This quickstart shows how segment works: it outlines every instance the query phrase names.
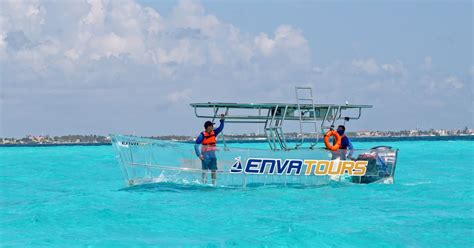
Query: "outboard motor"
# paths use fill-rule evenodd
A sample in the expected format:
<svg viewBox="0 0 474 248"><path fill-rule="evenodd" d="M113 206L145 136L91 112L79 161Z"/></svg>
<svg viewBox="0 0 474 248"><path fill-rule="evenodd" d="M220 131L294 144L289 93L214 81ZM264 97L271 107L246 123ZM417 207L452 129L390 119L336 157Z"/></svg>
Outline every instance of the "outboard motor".
<svg viewBox="0 0 474 248"><path fill-rule="evenodd" d="M396 163L397 153L398 150L393 148L389 146L379 146L371 148L368 152L359 155L356 160L368 161L366 173L364 176L352 176L352 183L361 183L365 184L383 180L388 179L393 180Z"/></svg>

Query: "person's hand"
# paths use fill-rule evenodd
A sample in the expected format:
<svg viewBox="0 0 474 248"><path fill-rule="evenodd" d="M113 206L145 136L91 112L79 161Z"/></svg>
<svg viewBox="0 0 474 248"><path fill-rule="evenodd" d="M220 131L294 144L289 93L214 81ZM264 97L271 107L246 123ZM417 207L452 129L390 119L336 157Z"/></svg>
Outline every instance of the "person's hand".
<svg viewBox="0 0 474 248"><path fill-rule="evenodd" d="M198 157L202 160L204 160L204 156L202 154Z"/></svg>
<svg viewBox="0 0 474 248"><path fill-rule="evenodd" d="M225 114L221 114L220 116L222 117L219 119L224 120L225 118Z"/></svg>

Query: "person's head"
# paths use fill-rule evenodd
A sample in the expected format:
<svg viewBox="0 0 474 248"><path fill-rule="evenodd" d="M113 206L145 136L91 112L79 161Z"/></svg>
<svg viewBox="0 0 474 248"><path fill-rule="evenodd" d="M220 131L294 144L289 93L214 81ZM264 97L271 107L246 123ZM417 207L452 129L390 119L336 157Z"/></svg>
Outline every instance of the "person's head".
<svg viewBox="0 0 474 248"><path fill-rule="evenodd" d="M339 125L337 129L337 131L339 135L343 135L345 131L345 126L343 125Z"/></svg>
<svg viewBox="0 0 474 248"><path fill-rule="evenodd" d="M210 132L212 132L214 128L214 126L213 128L214 123L210 121L206 121L204 124L205 131Z"/></svg>

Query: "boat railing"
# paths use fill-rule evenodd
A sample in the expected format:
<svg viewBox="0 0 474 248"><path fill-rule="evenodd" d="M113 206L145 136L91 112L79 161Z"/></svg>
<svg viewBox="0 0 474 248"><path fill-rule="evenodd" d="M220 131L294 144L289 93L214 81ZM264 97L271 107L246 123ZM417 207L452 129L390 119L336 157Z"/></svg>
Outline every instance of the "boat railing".
<svg viewBox="0 0 474 248"><path fill-rule="evenodd" d="M124 178L127 183L131 182L135 183L141 180L153 178L159 178L161 174L170 175L186 174L190 178L198 178L202 172L200 159L196 155L195 150L192 144L143 138L131 136L112 135L112 143L117 155L121 170ZM238 161L243 163L250 158L271 158L284 160L289 159L312 160L319 160L350 159L335 156L336 153L321 148L313 149L305 148L294 150L274 150L254 148L232 147L217 147L215 152L217 159L219 169L218 174L230 174L231 167ZM389 176L393 174L396 161L396 149L386 149L380 152L373 149L355 149L351 151L354 160L365 154L374 154L378 153L383 162L385 176ZM367 174L367 176L377 177L379 172L374 170L373 172Z"/></svg>

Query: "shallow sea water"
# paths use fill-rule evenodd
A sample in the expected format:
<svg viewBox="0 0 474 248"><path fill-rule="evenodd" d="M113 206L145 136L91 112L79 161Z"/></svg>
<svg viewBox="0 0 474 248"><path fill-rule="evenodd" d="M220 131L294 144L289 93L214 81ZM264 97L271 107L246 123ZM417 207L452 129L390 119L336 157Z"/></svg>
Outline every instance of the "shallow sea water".
<svg viewBox="0 0 474 248"><path fill-rule="evenodd" d="M225 247L229 246L250 247L443 247L474 247L474 141L398 141L394 142L355 142L357 148L368 148L378 145L390 145L400 149L394 185L378 184L362 185L335 183L315 188L261 187L238 189L177 185L172 183L129 189L124 189L120 171L111 146L85 147L16 147L0 148L0 247L140 247L144 246L173 247Z"/></svg>

